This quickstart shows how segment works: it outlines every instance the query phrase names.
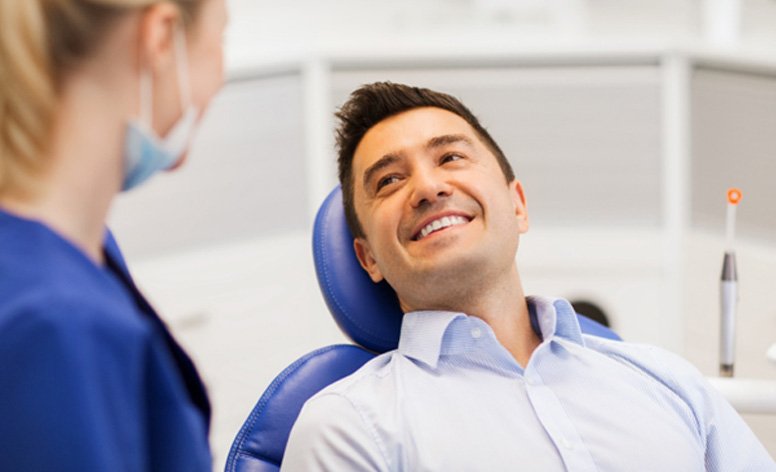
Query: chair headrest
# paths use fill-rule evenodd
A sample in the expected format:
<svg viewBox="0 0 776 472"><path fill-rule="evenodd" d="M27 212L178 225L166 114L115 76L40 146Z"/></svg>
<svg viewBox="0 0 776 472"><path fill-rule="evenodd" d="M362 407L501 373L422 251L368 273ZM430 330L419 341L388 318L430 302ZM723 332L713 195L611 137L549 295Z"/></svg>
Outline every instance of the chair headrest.
<svg viewBox="0 0 776 472"><path fill-rule="evenodd" d="M385 281L375 284L361 267L353 249L353 237L347 225L343 208L341 187L337 186L328 196L320 207L315 220L313 232L313 252L317 278L326 303L335 320L342 331L356 343L371 351L379 353L386 352L397 348L399 339L403 314L394 291Z"/></svg>

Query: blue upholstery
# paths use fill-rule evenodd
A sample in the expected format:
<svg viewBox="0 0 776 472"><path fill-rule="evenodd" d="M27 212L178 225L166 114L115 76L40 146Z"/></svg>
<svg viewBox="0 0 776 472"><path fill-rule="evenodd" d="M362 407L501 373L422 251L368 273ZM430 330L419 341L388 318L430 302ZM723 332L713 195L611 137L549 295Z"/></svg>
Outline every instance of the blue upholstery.
<svg viewBox="0 0 776 472"><path fill-rule="evenodd" d="M376 355L359 347L351 345L333 345L316 350L299 359L278 375L266 390L250 414L236 437L227 460L226 472L251 472L278 471L291 428L297 417L305 401L324 387L352 373Z"/></svg>
<svg viewBox="0 0 776 472"><path fill-rule="evenodd" d="M313 234L313 253L318 281L327 306L342 331L361 347L349 345L328 346L305 355L278 375L262 396L239 432L232 446L226 465L226 472L243 472L278 471L291 428L306 400L324 387L352 373L377 354L395 349L398 345L402 315L396 295L387 283L374 284L358 263L352 247L352 237L347 225L342 205L342 194L338 185L324 201L316 217ZM579 315L582 332L612 339L621 339L614 332L592 320Z"/></svg>
<svg viewBox="0 0 776 472"><path fill-rule="evenodd" d="M356 343L370 350L380 353L395 349L398 345L402 315L395 292L385 281L375 284L361 267L353 251L353 238L347 225L342 205L342 193L338 185L327 197L319 210L315 221L313 233L313 252L319 286L330 311L342 331Z"/></svg>
<svg viewBox="0 0 776 472"><path fill-rule="evenodd" d="M609 328L595 321L580 314L577 315L581 331L586 334L592 335L609 339L620 341L623 339L620 336Z"/></svg>

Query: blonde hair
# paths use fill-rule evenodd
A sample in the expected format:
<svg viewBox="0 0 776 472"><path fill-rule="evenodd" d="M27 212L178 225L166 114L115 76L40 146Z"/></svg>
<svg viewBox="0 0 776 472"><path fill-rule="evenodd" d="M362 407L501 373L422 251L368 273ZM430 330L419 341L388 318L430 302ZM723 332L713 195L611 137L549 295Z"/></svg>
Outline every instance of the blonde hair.
<svg viewBox="0 0 776 472"><path fill-rule="evenodd" d="M35 177L45 166L44 158L58 105L60 88L65 73L82 59L89 56L92 47L100 42L114 21L130 11L160 2L160 0L0 0L0 195L11 189L19 191L35 190ZM191 20L196 14L202 0L169 0L180 7L184 24L191 24Z"/></svg>

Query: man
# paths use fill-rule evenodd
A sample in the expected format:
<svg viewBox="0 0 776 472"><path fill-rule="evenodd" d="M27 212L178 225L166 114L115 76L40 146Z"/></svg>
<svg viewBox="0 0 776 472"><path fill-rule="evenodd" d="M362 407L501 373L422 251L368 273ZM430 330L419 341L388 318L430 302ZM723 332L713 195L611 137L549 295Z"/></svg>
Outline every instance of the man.
<svg viewBox="0 0 776 472"><path fill-rule="evenodd" d="M396 292L404 314L399 349L381 356L308 400L291 434L283 465L284 470L373 470L377 471L454 470L687 471L776 471L776 464L730 405L685 361L660 349L582 335L573 309L565 300L525 297L515 259L520 235L529 229L524 191L499 147L468 109L453 97L425 89L380 82L356 90L338 114L339 173L347 219L354 237L355 254L373 281L386 280Z"/></svg>

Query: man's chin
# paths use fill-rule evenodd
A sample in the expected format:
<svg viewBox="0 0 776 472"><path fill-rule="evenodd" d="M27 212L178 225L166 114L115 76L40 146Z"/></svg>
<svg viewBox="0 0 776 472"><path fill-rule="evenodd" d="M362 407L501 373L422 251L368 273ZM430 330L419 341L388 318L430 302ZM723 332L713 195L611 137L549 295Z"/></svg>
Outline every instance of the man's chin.
<svg viewBox="0 0 776 472"><path fill-rule="evenodd" d="M463 238L458 235L441 235L436 237L430 236L435 239L427 241L423 240L412 243L407 249L409 257L415 260L420 270L432 271L437 269L442 270L451 265L456 265L461 263L474 248Z"/></svg>

